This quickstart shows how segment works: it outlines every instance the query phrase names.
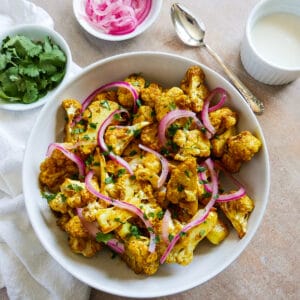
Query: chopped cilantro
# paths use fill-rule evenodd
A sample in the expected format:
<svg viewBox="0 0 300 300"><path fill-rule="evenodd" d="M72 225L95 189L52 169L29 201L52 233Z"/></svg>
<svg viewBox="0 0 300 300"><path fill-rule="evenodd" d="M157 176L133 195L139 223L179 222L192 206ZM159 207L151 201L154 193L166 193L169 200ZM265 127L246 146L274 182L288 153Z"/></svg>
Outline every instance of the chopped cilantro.
<svg viewBox="0 0 300 300"><path fill-rule="evenodd" d="M173 137L178 129L179 129L179 126L178 125L173 123L173 124L170 125L168 129L168 135L171 137Z"/></svg>
<svg viewBox="0 0 300 300"><path fill-rule="evenodd" d="M177 107L175 103L173 102L169 104L169 109L171 110L175 110Z"/></svg>
<svg viewBox="0 0 300 300"><path fill-rule="evenodd" d="M80 186L80 185L72 183L73 184L69 184L67 187L68 189L73 190L76 192L78 192L84 189Z"/></svg>
<svg viewBox="0 0 300 300"><path fill-rule="evenodd" d="M114 178L111 176L106 178L105 179L105 184L110 184L115 182Z"/></svg>
<svg viewBox="0 0 300 300"><path fill-rule="evenodd" d="M137 226L135 225L131 225L130 228L130 235L138 238L140 236L140 232Z"/></svg>
<svg viewBox="0 0 300 300"><path fill-rule="evenodd" d="M197 170L198 174L200 172L205 172L206 170L206 168L202 166L197 166Z"/></svg>
<svg viewBox="0 0 300 300"><path fill-rule="evenodd" d="M109 233L105 234L101 232L98 232L96 235L96 241L99 242L106 243L113 238L113 234Z"/></svg>
<svg viewBox="0 0 300 300"><path fill-rule="evenodd" d="M173 240L174 236L175 235L169 234L168 236L168 240L171 242Z"/></svg>
<svg viewBox="0 0 300 300"><path fill-rule="evenodd" d="M46 192L42 192L42 197L46 199L48 203L50 202L55 198L57 194L54 194Z"/></svg>
<svg viewBox="0 0 300 300"><path fill-rule="evenodd" d="M184 171L184 172L187 177L190 178L190 172L187 170Z"/></svg>
<svg viewBox="0 0 300 300"><path fill-rule="evenodd" d="M89 126L94 129L98 128L97 127L97 123L91 123L93 122L89 123Z"/></svg>
<svg viewBox="0 0 300 300"><path fill-rule="evenodd" d="M164 215L164 211L160 210L162 211L157 212L157 217L160 221L162 219Z"/></svg>
<svg viewBox="0 0 300 300"><path fill-rule="evenodd" d="M129 154L129 156L133 156L138 153L137 152L136 150L132 150Z"/></svg>
<svg viewBox="0 0 300 300"><path fill-rule="evenodd" d="M104 100L100 102L100 104L102 107L108 109L106 110L111 110L108 100Z"/></svg>
<svg viewBox="0 0 300 300"><path fill-rule="evenodd" d="M177 187L177 189L180 193L181 192L184 190L184 186L181 184L180 183Z"/></svg>
<svg viewBox="0 0 300 300"><path fill-rule="evenodd" d="M57 86L65 76L66 58L65 54L48 36L42 41L34 41L22 35L16 35L11 37L7 36L3 41L0 50L0 98L8 102L17 102L26 104L35 102Z"/></svg>
<svg viewBox="0 0 300 300"><path fill-rule="evenodd" d="M139 99L136 100L137 107L143 106L142 105L141 100Z"/></svg>
<svg viewBox="0 0 300 300"><path fill-rule="evenodd" d="M179 237L184 237L186 234L186 232L181 231L179 235L181 236Z"/></svg>
<svg viewBox="0 0 300 300"><path fill-rule="evenodd" d="M126 169L124 168L120 168L122 169L119 169L117 173L117 177L120 177L126 173Z"/></svg>

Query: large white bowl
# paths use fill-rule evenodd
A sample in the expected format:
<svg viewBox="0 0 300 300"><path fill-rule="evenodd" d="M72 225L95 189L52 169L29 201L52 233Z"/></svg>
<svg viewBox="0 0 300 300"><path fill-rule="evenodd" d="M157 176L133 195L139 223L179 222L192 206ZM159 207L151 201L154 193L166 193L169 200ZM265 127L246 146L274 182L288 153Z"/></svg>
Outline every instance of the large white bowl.
<svg viewBox="0 0 300 300"><path fill-rule="evenodd" d="M243 251L254 235L262 219L267 204L270 180L268 154L265 140L260 126L255 116L239 94L228 81L207 67L196 62L182 57L164 53L142 52L136 52L117 56L100 61L86 68L66 85L43 109L33 129L29 139L24 159L23 172L23 186L27 211L35 232L46 249L64 268L80 280L97 289L113 294L138 298L155 297L177 293L194 287L212 278L234 261ZM63 98L74 98L82 100L96 88L105 83L112 81L121 80L131 73L142 72L145 77L168 87L179 84L189 66L199 64L204 70L210 88L221 86L229 92L230 98L228 105L240 114L239 130L247 129L259 136L263 144L261 151L251 162L243 166L239 176L242 182L246 184L249 195L255 199L255 208L250 217L246 236L240 240L233 229L228 237L220 246L213 246L205 242L201 242L196 251L194 261L186 267L175 265L162 265L155 276L149 277L134 274L120 259L111 259L109 253L102 253L91 259L86 258L72 253L68 247L66 234L56 226L56 221L49 208L46 201L40 194L38 178L40 163L44 160L47 146L63 134L64 116L60 105Z"/></svg>

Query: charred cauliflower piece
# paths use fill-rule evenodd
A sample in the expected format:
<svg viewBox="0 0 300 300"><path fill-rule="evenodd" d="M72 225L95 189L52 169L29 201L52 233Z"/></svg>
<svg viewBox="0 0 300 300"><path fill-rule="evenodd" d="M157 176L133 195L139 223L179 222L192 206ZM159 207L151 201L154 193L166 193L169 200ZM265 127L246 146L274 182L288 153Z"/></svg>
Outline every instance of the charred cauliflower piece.
<svg viewBox="0 0 300 300"><path fill-rule="evenodd" d="M228 129L223 133L219 135L215 135L211 140L212 152L215 157L220 157L224 154L226 147L227 139L234 135L236 131L235 128L236 127L231 127Z"/></svg>
<svg viewBox="0 0 300 300"><path fill-rule="evenodd" d="M156 102L160 97L162 93L162 87L161 87L156 83L150 83L149 86L145 87L142 89L141 90L140 96L143 102L153 108L155 107L155 104Z"/></svg>
<svg viewBox="0 0 300 300"><path fill-rule="evenodd" d="M102 247L101 244L89 238L81 238L69 236L68 242L70 247L72 251L73 252L77 254L81 254L86 257L93 257L96 253L100 251Z"/></svg>
<svg viewBox="0 0 300 300"><path fill-rule="evenodd" d="M140 122L142 123L137 123L133 125L127 126L109 126L106 131L104 137L105 142L107 146L111 148L116 155L121 155L125 149L133 139L139 135L142 129L150 124L149 122Z"/></svg>
<svg viewBox="0 0 300 300"><path fill-rule="evenodd" d="M133 124L141 123L143 122L147 122L150 124L152 124L154 121L154 116L155 112L154 111L150 106L143 105L139 107L136 113L133 118Z"/></svg>
<svg viewBox="0 0 300 300"><path fill-rule="evenodd" d="M217 221L217 213L212 211L208 215L205 221L197 226L191 229L186 233L181 235L180 240L176 243L174 247L166 259L166 263L177 263L183 265L188 265L193 259L193 254L196 247L202 239L204 239L207 235L214 227Z"/></svg>
<svg viewBox="0 0 300 300"><path fill-rule="evenodd" d="M208 233L206 237L212 244L217 245L219 244L227 237L229 233L229 229L228 228L222 220L218 217L217 221L214 227Z"/></svg>
<svg viewBox="0 0 300 300"><path fill-rule="evenodd" d="M177 160L183 161L191 156L206 157L210 156L210 142L205 135L200 131L196 129L192 130L182 130L180 129L176 131L172 141L180 147L178 153L173 157Z"/></svg>
<svg viewBox="0 0 300 300"><path fill-rule="evenodd" d="M216 130L216 134L220 134L224 133L227 129L236 125L238 120L238 116L236 112L233 112L230 108L226 107L224 107L209 113L209 118L211 123Z"/></svg>
<svg viewBox="0 0 300 300"><path fill-rule="evenodd" d="M149 245L149 238L142 236L137 237L131 237L127 240L125 240L125 250L121 257L132 270L137 274L141 274L152 275L157 272L159 265L159 260L157 252L150 253L148 249Z"/></svg>
<svg viewBox="0 0 300 300"><path fill-rule="evenodd" d="M251 132L247 131L241 131L238 135L232 136L228 138L226 143L227 149L221 159L223 164L229 171L233 173L239 171L242 162L250 161L254 155L260 150L262 144L260 140L254 136Z"/></svg>
<svg viewBox="0 0 300 300"><path fill-rule="evenodd" d="M66 178L64 182L61 186L61 193L65 196L65 200L69 207L74 208L79 208L85 206L87 203L92 202L96 200L96 197L87 190L85 184L77 180L72 180L68 178ZM95 181L94 184L96 184Z"/></svg>
<svg viewBox="0 0 300 300"><path fill-rule="evenodd" d="M81 103L74 99L66 99L62 102L62 106L66 112L67 120L65 127L65 131L66 135L65 140L67 142L72 142L73 140L73 136L72 134L74 129L73 126L74 119L79 115L80 115L82 106L81 107Z"/></svg>
<svg viewBox="0 0 300 300"><path fill-rule="evenodd" d="M156 117L159 122L166 114L172 110L176 109L178 107L183 107L187 100L187 97L181 89L177 87L172 87L172 88L162 93L160 97L155 103L155 107Z"/></svg>
<svg viewBox="0 0 300 300"><path fill-rule="evenodd" d="M41 163L40 168L39 180L43 188L46 187L50 191L55 193L59 191L61 185L66 178L74 177L78 176L78 168L76 164L65 156L63 153L58 150L54 150L51 156L47 158Z"/></svg>
<svg viewBox="0 0 300 300"><path fill-rule="evenodd" d="M89 237L89 234L82 224L78 216L74 216L66 223L65 227L65 231L71 236L77 238L85 238Z"/></svg>
<svg viewBox="0 0 300 300"><path fill-rule="evenodd" d="M48 203L50 207L53 211L59 212L63 214L65 214L67 213L69 209L68 204L67 204L65 195L62 193L57 193L55 197L56 198L51 199Z"/></svg>
<svg viewBox="0 0 300 300"><path fill-rule="evenodd" d="M118 88L117 94L118 100L119 103L126 108L129 108L133 107L133 98L131 92L124 88ZM137 92L139 94L141 91L145 86L145 79L141 76L134 74L126 78L124 81L129 82Z"/></svg>
<svg viewBox="0 0 300 300"><path fill-rule="evenodd" d="M254 201L246 195L241 198L240 199L222 203L220 203L220 207L232 224L234 228L235 228L238 234L239 238L241 238L246 234L247 230L247 224L250 213L253 211L254 207Z"/></svg>
<svg viewBox="0 0 300 300"><path fill-rule="evenodd" d="M156 151L159 151L160 149L160 145L158 139L158 123L154 123L150 125L143 128L141 132L141 136L140 137L143 144L148 147Z"/></svg>
<svg viewBox="0 0 300 300"><path fill-rule="evenodd" d="M196 112L198 112L202 110L203 104L204 99L208 96L208 90L205 83L205 75L201 68L197 66L191 66L187 71L184 78L181 83L181 88L188 96L188 107L184 107L187 109L190 109Z"/></svg>
<svg viewBox="0 0 300 300"><path fill-rule="evenodd" d="M198 209L198 196L197 198L198 190L198 182L197 167L197 163L195 158L190 157L181 163L171 171L171 176L169 180L167 186L167 190L166 197L171 203L178 204L182 208L188 210L189 214L194 215Z"/></svg>

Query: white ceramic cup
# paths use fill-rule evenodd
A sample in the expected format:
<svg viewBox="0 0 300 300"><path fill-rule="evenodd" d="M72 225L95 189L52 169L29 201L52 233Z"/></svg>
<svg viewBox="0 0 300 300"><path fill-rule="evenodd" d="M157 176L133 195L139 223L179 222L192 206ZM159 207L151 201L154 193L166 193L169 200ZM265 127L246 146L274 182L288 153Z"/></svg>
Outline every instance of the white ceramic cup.
<svg viewBox="0 0 300 300"><path fill-rule="evenodd" d="M300 17L300 0L263 0L256 5L249 15L246 27L246 31L241 46L241 60L246 70L252 77L261 82L268 84L275 85L286 84L300 77L300 63L292 66L288 67L275 63L271 60L266 59L258 50L253 41L252 32L253 28L262 17L268 16L277 13L289 13ZM285 41L277 41L279 43Z"/></svg>

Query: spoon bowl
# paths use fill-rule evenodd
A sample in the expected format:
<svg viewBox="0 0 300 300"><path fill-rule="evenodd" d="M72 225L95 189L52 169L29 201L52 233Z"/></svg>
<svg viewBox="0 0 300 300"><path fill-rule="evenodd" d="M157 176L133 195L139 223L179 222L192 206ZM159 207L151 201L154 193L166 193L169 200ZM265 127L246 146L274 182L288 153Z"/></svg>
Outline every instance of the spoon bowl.
<svg viewBox="0 0 300 300"><path fill-rule="evenodd" d="M198 47L205 47L210 54L218 62L233 84L241 94L245 100L251 108L254 113L258 114L262 114L264 110L264 106L262 102L251 93L250 91L239 79L227 66L216 52L209 46L204 42L205 32L205 26L203 22L195 17L193 15L189 10L182 5L175 2L171 7L171 17L176 33L183 43L189 46Z"/></svg>

